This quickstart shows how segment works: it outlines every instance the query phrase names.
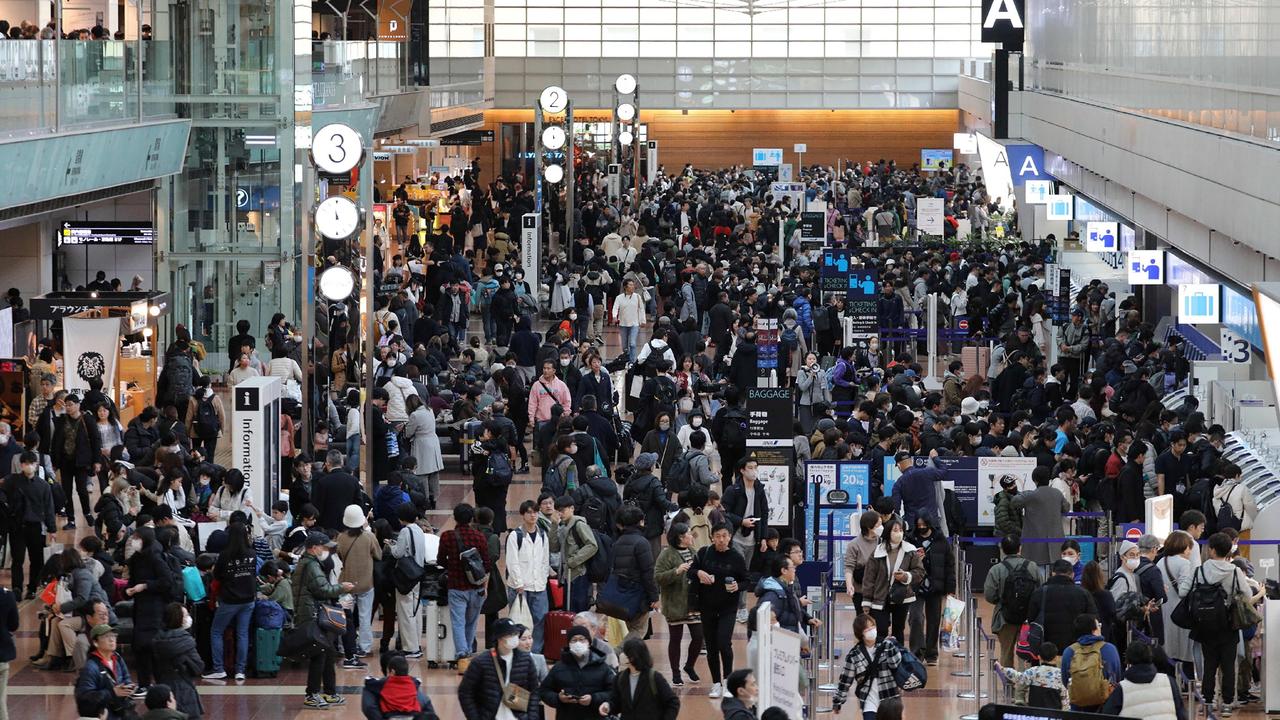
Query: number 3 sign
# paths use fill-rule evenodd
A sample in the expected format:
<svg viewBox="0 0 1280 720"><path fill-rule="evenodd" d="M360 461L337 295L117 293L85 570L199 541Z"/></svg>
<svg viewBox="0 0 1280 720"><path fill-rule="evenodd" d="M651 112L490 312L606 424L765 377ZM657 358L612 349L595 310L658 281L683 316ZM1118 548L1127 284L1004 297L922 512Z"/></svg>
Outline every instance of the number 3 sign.
<svg viewBox="0 0 1280 720"><path fill-rule="evenodd" d="M313 137L311 153L313 163L322 172L334 175L340 175L348 172L361 162L363 152L363 144L359 133L345 124L335 123L322 127Z"/></svg>
<svg viewBox="0 0 1280 720"><path fill-rule="evenodd" d="M1242 364L1251 362L1251 345L1247 340L1238 336L1230 329L1223 327L1220 331L1220 347L1223 361Z"/></svg>

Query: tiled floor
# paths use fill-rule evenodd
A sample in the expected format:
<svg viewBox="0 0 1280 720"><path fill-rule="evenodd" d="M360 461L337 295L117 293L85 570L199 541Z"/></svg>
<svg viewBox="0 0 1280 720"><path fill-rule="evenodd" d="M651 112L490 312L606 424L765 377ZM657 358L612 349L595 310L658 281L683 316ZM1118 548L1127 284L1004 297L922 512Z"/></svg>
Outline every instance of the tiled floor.
<svg viewBox="0 0 1280 720"><path fill-rule="evenodd" d="M302 708L305 671L285 665L276 680L249 680L242 683L201 681L198 686L209 717L242 720L279 720L300 717L360 718L359 695L365 672L337 669L339 690L349 701L345 707L313 711ZM36 602L25 602L21 609L22 624L18 639L18 659L11 666L8 705L12 718L76 718L72 689L73 675L42 671L29 667L27 657L36 651ZM970 679L954 677L952 673L963 669L965 662L944 654L940 666L931 669L928 687L910 694L906 700L907 718L949 720L977 711L975 701L958 699L955 693L970 688ZM442 719L453 720L463 718L456 699L457 675L451 670L429 670L425 662L418 662L413 670L422 680ZM446 459L447 472L442 481L440 509L432 513L437 525L451 526L450 513L455 504L471 500L471 481L459 474L456 456ZM698 662L704 681L680 689L682 720L718 720L721 716L717 701L709 699L705 660ZM522 500L537 496L537 467L532 475L518 476L510 494L509 507L516 508ZM655 614L654 636L649 645L660 670L667 671L666 626ZM852 632L852 612L838 610L834 630L838 637ZM735 643L737 665L745 665L745 628L739 627ZM1255 705L1234 717L1250 720L1264 717ZM819 694L819 707L830 707L829 695ZM847 707L842 714L846 718L859 718L856 711ZM609 331L611 349L617 347L616 331ZM71 542L70 532L61 532L60 542ZM8 568L0 572L0 582L7 583ZM836 682L823 673L818 682ZM984 604L982 616L990 618ZM848 599L837 598L838 606ZM848 645L837 640L837 647Z"/></svg>

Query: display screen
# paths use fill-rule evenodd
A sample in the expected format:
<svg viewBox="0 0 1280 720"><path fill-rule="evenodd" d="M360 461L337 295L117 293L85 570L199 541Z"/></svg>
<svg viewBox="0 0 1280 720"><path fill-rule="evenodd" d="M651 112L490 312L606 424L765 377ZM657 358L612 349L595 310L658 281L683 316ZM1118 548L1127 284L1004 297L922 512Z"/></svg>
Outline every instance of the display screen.
<svg viewBox="0 0 1280 720"><path fill-rule="evenodd" d="M152 223L143 221L129 222L89 221L85 222L64 221L58 231L58 246L105 244L154 244L154 227Z"/></svg>

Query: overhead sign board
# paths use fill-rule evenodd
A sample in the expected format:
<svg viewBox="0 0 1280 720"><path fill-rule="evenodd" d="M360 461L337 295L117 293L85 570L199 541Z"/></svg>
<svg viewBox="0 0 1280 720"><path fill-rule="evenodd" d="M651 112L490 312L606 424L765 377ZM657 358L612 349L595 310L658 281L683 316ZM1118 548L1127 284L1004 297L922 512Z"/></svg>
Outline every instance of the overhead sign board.
<svg viewBox="0 0 1280 720"><path fill-rule="evenodd" d="M485 143L494 141L494 130L470 130L439 138L440 146L478 146Z"/></svg>
<svg viewBox="0 0 1280 720"><path fill-rule="evenodd" d="M982 0L982 10L981 41L985 43L1022 44L1025 36L1025 0Z"/></svg>
<svg viewBox="0 0 1280 720"><path fill-rule="evenodd" d="M1226 362L1245 364L1249 363L1251 359L1251 346L1248 340L1236 334L1234 330L1225 326L1220 329L1220 341L1221 359Z"/></svg>
<svg viewBox="0 0 1280 720"><path fill-rule="evenodd" d="M1031 180L1042 180L1049 177L1045 170L1044 149L1037 145L1027 144L1016 144L1007 146L1007 152L1013 182L1015 186L1020 186Z"/></svg>
<svg viewBox="0 0 1280 720"><path fill-rule="evenodd" d="M953 145L955 150L964 155L972 155L978 153L977 137L972 133L953 133Z"/></svg>
<svg viewBox="0 0 1280 720"><path fill-rule="evenodd" d="M1025 196L1027 204L1047 204L1049 196L1053 193L1053 184L1051 180L1029 180L1024 183Z"/></svg>
<svg viewBox="0 0 1280 720"><path fill-rule="evenodd" d="M1046 220L1068 221L1073 219L1074 215L1074 204L1072 195L1052 195L1047 197L1046 206Z"/></svg>
<svg viewBox="0 0 1280 720"><path fill-rule="evenodd" d="M1164 262L1164 250L1133 250L1128 252L1127 257L1128 280L1130 285L1155 285L1164 284L1165 279Z"/></svg>
<svg viewBox="0 0 1280 720"><path fill-rule="evenodd" d="M753 148L753 157L752 166L777 166L782 164L783 160L783 152L782 148Z"/></svg>
<svg viewBox="0 0 1280 720"><path fill-rule="evenodd" d="M1100 222L1092 221L1087 223L1086 228L1085 248L1087 252L1115 252L1118 248L1118 222Z"/></svg>
<svg viewBox="0 0 1280 720"><path fill-rule="evenodd" d="M1178 285L1178 322L1184 324L1216 324L1220 322L1221 314L1221 285L1214 283L1198 283Z"/></svg>
<svg viewBox="0 0 1280 720"><path fill-rule="evenodd" d="M154 225L148 221L115 222L109 221L64 221L59 229L58 246L81 245L154 245Z"/></svg>

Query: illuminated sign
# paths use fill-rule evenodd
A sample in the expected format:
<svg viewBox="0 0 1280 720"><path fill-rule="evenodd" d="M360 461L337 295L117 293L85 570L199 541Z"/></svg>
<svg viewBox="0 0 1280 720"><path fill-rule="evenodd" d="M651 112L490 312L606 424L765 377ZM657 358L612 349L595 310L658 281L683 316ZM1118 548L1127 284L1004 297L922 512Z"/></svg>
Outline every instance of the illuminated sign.
<svg viewBox="0 0 1280 720"><path fill-rule="evenodd" d="M121 222L97 221L83 222L63 221L58 233L58 246L106 244L154 244L154 227L149 221Z"/></svg>

